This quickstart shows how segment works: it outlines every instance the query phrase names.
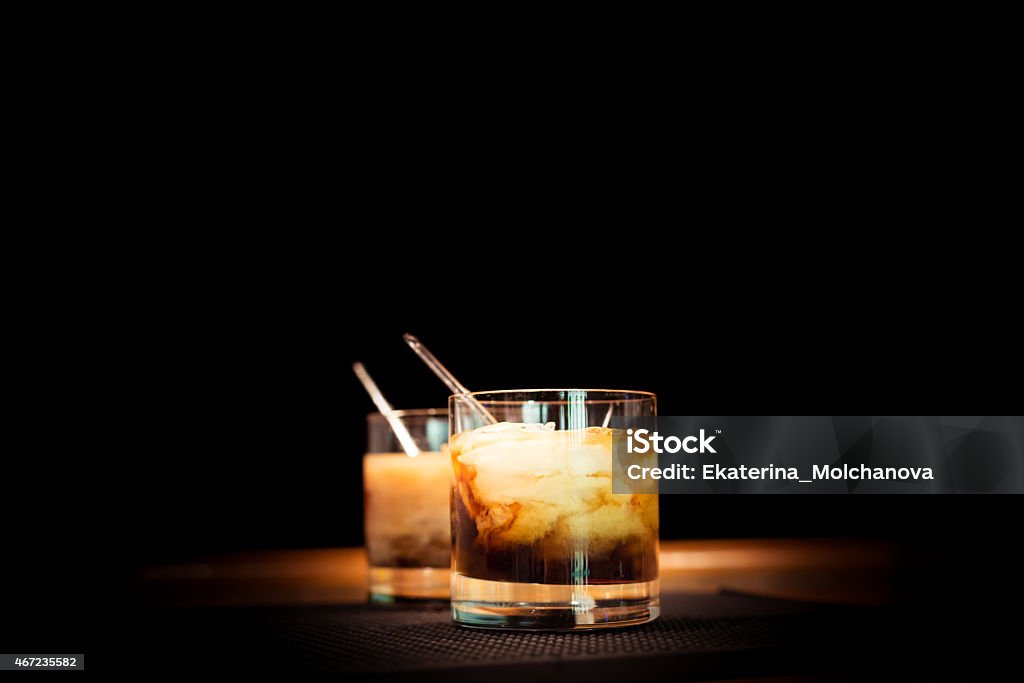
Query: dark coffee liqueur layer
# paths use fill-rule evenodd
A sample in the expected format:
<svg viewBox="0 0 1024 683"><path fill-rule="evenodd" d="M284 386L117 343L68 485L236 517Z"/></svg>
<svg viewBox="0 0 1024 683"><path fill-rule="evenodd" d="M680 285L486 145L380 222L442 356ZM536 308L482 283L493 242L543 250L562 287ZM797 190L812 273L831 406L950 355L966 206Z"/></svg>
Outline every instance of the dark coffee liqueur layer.
<svg viewBox="0 0 1024 683"><path fill-rule="evenodd" d="M482 580L551 584L607 584L651 581L658 577L657 533L642 534L611 542L604 540L593 544L586 538L567 539L554 534L543 537L528 545L493 546L478 534L476 524L459 495L453 495L452 526L456 542L453 569L463 575Z"/></svg>
<svg viewBox="0 0 1024 683"><path fill-rule="evenodd" d="M437 537L426 538L407 535L400 535L377 540L369 549L369 564L376 567L406 568L427 567L448 569L451 555L448 539Z"/></svg>

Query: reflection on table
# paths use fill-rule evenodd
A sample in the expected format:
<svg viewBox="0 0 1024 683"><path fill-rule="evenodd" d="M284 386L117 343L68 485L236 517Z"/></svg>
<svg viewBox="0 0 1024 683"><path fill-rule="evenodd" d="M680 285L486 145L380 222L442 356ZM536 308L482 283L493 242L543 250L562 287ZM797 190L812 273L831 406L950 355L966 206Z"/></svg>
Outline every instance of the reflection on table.
<svg viewBox="0 0 1024 683"><path fill-rule="evenodd" d="M777 598L821 602L870 605L891 604L898 596L895 582L900 560L898 546L887 541L830 539L762 539L754 540L663 541L661 548L661 583L663 592L709 592L732 591ZM367 595L367 562L363 548L344 548L251 552L205 558L193 562L149 567L139 573L135 584L141 603L150 606L235 606L363 603Z"/></svg>

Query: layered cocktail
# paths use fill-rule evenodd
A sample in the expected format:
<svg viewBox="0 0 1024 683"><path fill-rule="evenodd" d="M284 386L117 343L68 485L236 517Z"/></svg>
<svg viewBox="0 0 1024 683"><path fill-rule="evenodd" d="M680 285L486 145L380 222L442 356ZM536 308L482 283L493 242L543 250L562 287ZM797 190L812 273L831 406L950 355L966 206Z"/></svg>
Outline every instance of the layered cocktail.
<svg viewBox="0 0 1024 683"><path fill-rule="evenodd" d="M611 417L654 415L655 396L641 392L581 390L533 390L453 396L450 400L451 433L453 561L452 606L455 621L472 626L535 629L584 629L644 623L658 616L658 497L650 494L613 494L612 489L612 443L617 433L607 426Z"/></svg>

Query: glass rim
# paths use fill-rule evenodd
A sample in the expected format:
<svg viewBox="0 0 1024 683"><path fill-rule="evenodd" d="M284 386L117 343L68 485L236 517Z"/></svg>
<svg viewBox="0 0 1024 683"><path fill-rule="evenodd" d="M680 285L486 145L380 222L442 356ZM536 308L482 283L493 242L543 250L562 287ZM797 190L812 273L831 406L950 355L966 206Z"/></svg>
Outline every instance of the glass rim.
<svg viewBox="0 0 1024 683"><path fill-rule="evenodd" d="M479 400L482 396L496 394L533 393L560 392L579 392L613 394L624 394L634 397L630 398L618 399L618 402L629 401L639 401L647 399L656 399L657 395L653 392L638 390L612 389L602 388L541 388L539 389L509 389L478 391L450 395L448 400L469 397ZM614 400L608 398L595 398L594 401L603 401ZM588 396L585 400L591 400ZM519 401L511 401L518 403Z"/></svg>
<svg viewBox="0 0 1024 683"><path fill-rule="evenodd" d="M393 410L392 414L397 417L401 418L410 417L427 417L444 415L448 416L448 407L443 408L431 408L409 409ZM367 419L376 419L385 420L383 414L379 412L372 412L366 414Z"/></svg>

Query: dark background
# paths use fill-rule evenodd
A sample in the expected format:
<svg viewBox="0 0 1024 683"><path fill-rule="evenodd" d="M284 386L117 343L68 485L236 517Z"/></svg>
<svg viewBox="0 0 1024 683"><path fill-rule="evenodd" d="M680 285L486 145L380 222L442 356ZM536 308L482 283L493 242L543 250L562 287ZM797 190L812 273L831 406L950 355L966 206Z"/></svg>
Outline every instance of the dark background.
<svg viewBox="0 0 1024 683"><path fill-rule="evenodd" d="M157 70L113 43L103 64L87 59L95 47L53 56L46 74L24 76L56 99L32 95L21 134L32 150L15 164L35 222L11 235L12 284L6 301L9 371L26 377L9 388L10 445L0 483L5 535L0 596L4 652L93 652L108 624L132 628L130 579L141 566L237 549L358 545L362 534L359 470L369 403L348 367L362 359L397 407L444 405L445 390L400 342L402 331L418 334L470 387L597 386L654 390L662 414L1020 414L1019 255L1006 245L1005 213L1012 180L992 158L1007 148L1000 106L973 96L955 97L973 116L951 108L948 71L914 72L921 83L853 93L846 74L805 75L804 59L784 67L752 59L725 76L700 68L684 71L710 88L685 94L648 65L567 75L540 56L528 70L514 51L498 74L399 55L383 74L368 66L391 52L383 42L336 69L335 55L283 64L284 49L258 68L240 68L232 46L230 67L201 55L184 76L181 50L160 51L173 66ZM663 501L664 537L803 535L888 536L943 557L945 572L915 574L942 598L951 595L1002 608L1011 549L1017 545L1019 504L1016 496L679 496Z"/></svg>

